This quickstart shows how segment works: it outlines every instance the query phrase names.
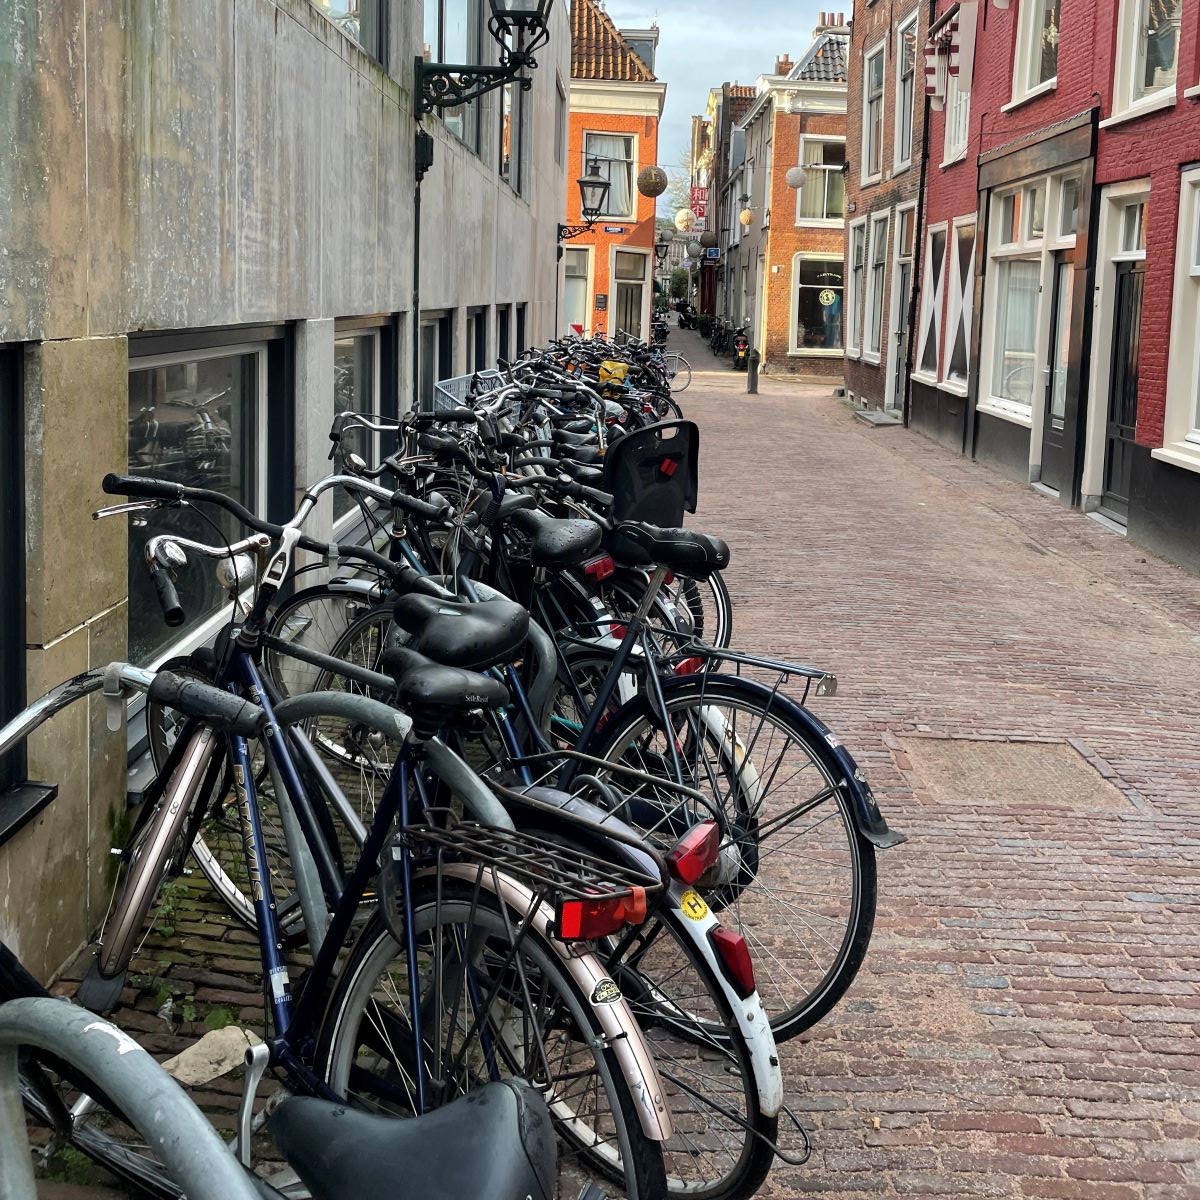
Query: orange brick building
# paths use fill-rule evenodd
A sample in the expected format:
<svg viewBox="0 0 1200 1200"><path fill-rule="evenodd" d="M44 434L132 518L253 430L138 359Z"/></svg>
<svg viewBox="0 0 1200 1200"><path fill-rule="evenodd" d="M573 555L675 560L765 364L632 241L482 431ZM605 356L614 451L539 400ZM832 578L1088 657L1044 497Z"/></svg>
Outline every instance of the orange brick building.
<svg viewBox="0 0 1200 1200"><path fill-rule="evenodd" d="M565 242L560 264L559 332L575 327L587 332L625 333L648 339L654 274L655 200L641 195L636 186L639 171L658 162L658 127L667 87L654 76L658 28L619 31L595 0L574 0L572 7L572 54L565 223L581 225L580 196L576 182L592 159L611 184L605 209L591 230Z"/></svg>
<svg viewBox="0 0 1200 1200"><path fill-rule="evenodd" d="M843 361L846 63L849 28L840 14L822 14L811 45L795 65L786 57L777 61L775 73L759 77L755 99L738 125L744 140L732 150L741 161L730 173L728 240L724 273L726 314L733 322L745 324L768 372L841 377ZM787 185L788 170L803 164L808 178L799 191ZM748 225L738 218L748 213Z"/></svg>

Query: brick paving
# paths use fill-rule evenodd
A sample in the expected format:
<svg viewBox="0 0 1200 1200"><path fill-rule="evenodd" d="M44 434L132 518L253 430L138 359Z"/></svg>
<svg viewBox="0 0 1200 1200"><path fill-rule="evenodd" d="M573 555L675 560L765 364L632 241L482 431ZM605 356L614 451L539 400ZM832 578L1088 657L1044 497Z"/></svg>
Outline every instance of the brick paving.
<svg viewBox="0 0 1200 1200"><path fill-rule="evenodd" d="M826 390L765 378L758 398L744 395L744 377L718 367L699 339L673 330L672 345L702 367L683 403L702 428L701 499L695 523L730 540L736 645L810 660L839 674L839 695L814 703L868 772L886 815L911 840L880 857L880 910L868 964L841 1007L804 1042L785 1048L790 1103L813 1128L814 1156L803 1169L776 1168L763 1195L1076 1197L1099 1200L1200 1198L1200 584L1200 580L1124 541L1085 517L900 428L870 429ZM1005 803L1003 779L985 779L953 796L927 790L902 747L918 736L1066 743L1129 801L1088 810L1071 794Z"/></svg>
<svg viewBox="0 0 1200 1200"><path fill-rule="evenodd" d="M880 858L880 909L868 964L840 1008L809 1036L784 1048L790 1105L812 1130L815 1153L805 1168L776 1167L762 1194L776 1199L817 1193L838 1200L885 1196L989 1196L1107 1200L1200 1200L1200 580L1124 542L1098 525L902 429L868 429L825 389L764 377L758 398L745 396L745 376L717 367L697 337L674 330L670 342L703 369L681 400L703 429L700 512L693 523L729 538L737 646L814 661L839 674L839 696L814 702L868 772L888 819L911 840ZM140 959L122 1020L162 1058L230 1018L251 1024L258 1009L252 940L202 894L200 876L174 891ZM1005 793L1002 773L952 796L925 787L903 747L922 737L1066 744L1124 799L1088 810L1078 794ZM199 1097L221 1127L230 1129L239 1085L226 1079Z"/></svg>

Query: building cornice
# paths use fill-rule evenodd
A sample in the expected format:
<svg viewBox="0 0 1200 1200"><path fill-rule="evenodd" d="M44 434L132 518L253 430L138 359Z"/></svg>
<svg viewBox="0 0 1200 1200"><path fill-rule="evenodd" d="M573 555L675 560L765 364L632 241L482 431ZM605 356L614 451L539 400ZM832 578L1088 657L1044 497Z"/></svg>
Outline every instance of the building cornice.
<svg viewBox="0 0 1200 1200"><path fill-rule="evenodd" d="M847 110L847 85L843 83L820 83L792 80L784 76L767 76L759 79L759 94L737 128L748 129L772 104L780 112L791 114L811 113L820 114L845 114Z"/></svg>
<svg viewBox="0 0 1200 1200"><path fill-rule="evenodd" d="M667 88L664 82L636 82L577 79L572 78L570 85L570 111L584 113L622 114L661 117Z"/></svg>

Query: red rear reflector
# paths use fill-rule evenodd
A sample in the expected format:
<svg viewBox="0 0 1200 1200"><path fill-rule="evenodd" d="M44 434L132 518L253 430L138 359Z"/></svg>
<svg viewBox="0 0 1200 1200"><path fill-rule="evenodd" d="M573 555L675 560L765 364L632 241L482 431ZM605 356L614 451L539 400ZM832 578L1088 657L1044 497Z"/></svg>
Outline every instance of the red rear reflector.
<svg viewBox="0 0 1200 1200"><path fill-rule="evenodd" d="M660 465L660 470L666 477L672 477L677 471L679 464L678 460L673 458L664 458Z"/></svg>
<svg viewBox="0 0 1200 1200"><path fill-rule="evenodd" d="M625 926L641 924L647 916L647 900L644 888L634 887L626 894L612 898L591 900L587 899L565 900L560 904L556 920L556 935L561 941L590 941L613 934Z"/></svg>
<svg viewBox="0 0 1200 1200"><path fill-rule="evenodd" d="M616 567L615 561L610 555L602 555L583 563L583 572L594 580L600 581L609 577L615 573Z"/></svg>
<svg viewBox="0 0 1200 1200"><path fill-rule="evenodd" d="M627 634L628 630L626 625L620 624L613 624L609 627L611 636L618 641L623 641Z"/></svg>
<svg viewBox="0 0 1200 1200"><path fill-rule="evenodd" d="M691 656L680 661L673 669L675 675L679 676L696 673L703 670L705 660L698 656Z"/></svg>
<svg viewBox="0 0 1200 1200"><path fill-rule="evenodd" d="M745 939L739 934L721 925L711 929L708 936L721 963L725 976L739 996L744 1000L756 990L752 960Z"/></svg>
<svg viewBox="0 0 1200 1200"><path fill-rule="evenodd" d="M690 885L696 883L708 868L716 862L719 854L719 828L714 820L706 820L692 827L665 857L672 876Z"/></svg>
<svg viewBox="0 0 1200 1200"><path fill-rule="evenodd" d="M667 586L671 585L675 580L674 572L668 569L665 573L663 580L663 584Z"/></svg>

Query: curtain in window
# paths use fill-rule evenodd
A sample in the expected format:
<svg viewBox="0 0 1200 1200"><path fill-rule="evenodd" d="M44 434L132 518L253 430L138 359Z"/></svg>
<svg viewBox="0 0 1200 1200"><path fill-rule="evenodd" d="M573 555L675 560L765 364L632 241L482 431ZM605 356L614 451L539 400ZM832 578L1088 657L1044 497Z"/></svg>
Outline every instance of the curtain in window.
<svg viewBox="0 0 1200 1200"><path fill-rule="evenodd" d="M1038 316L1038 291L1040 279L1040 263L1036 260L1005 260L999 264L997 306L998 320L996 378L993 382L993 393L1015 403L1027 405L1032 401L1035 373L1033 360Z"/></svg>
<svg viewBox="0 0 1200 1200"><path fill-rule="evenodd" d="M586 139L587 158L599 158L600 172L611 182L605 210L608 215L621 216L633 216L633 184L632 139L624 136L591 134Z"/></svg>

